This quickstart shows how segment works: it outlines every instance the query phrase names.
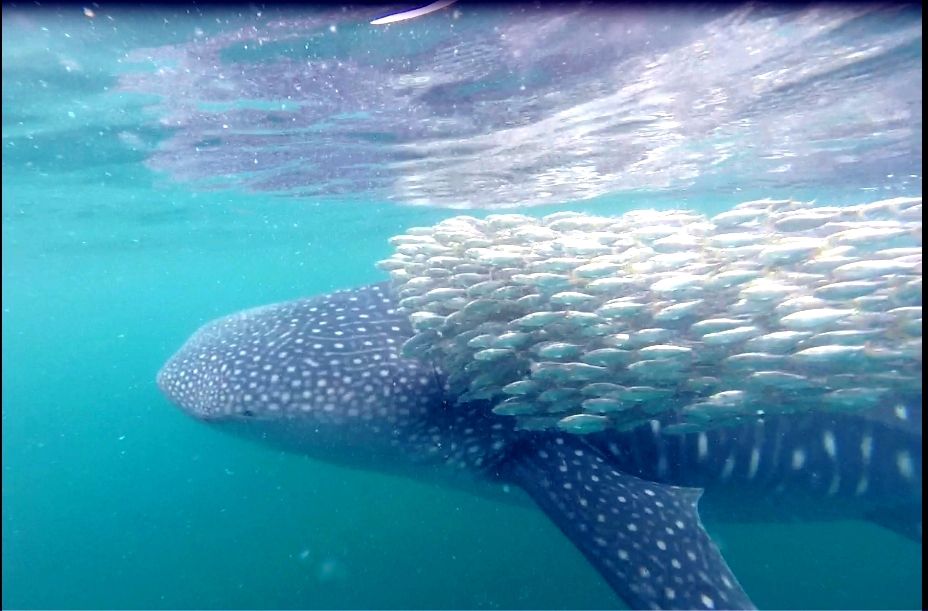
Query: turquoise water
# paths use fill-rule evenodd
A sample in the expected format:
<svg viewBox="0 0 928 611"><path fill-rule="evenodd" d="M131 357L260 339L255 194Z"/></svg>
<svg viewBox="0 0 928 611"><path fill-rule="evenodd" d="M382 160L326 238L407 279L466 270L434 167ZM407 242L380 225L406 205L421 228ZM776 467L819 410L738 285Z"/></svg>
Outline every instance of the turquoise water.
<svg viewBox="0 0 928 611"><path fill-rule="evenodd" d="M379 281L384 277L372 264L390 253L386 239L412 225L426 225L458 212L442 207L406 207L397 202L352 195L283 199L250 190L201 191L145 164L149 152L172 133L154 122L145 95L115 91L126 50L186 40L194 23L174 29L153 16L121 15L115 32L86 36L87 19L75 7L30 15L30 30L17 28L4 7L3 72L2 605L6 608L597 608L622 605L582 556L541 513L531 508L506 505L405 479L337 468L222 435L186 417L159 395L153 379L160 364L204 321L242 308ZM867 523L841 522L826 524L707 524L744 587L761 608L921 608L921 546ZM874 199L873 190L795 188L786 193L748 184L740 193L630 193L530 209L533 215L569 208L609 215L645 205L682 205L714 212L755 195L816 197L854 203ZM878 191L920 193L920 178L913 184L886 183ZM202 17L197 26L218 30L228 26Z"/></svg>

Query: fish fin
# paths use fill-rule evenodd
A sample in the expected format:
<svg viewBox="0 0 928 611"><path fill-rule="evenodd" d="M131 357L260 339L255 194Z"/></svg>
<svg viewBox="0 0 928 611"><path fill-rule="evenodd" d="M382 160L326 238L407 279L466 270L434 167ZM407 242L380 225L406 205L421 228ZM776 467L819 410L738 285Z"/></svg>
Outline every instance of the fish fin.
<svg viewBox="0 0 928 611"><path fill-rule="evenodd" d="M676 487L643 480L613 468L598 450L573 435L547 436L532 437L532 442L519 447L501 467L501 475L523 488L592 563L625 602L635 608L688 609L755 608L701 524L696 505L702 493L700 489Z"/></svg>
<svg viewBox="0 0 928 611"><path fill-rule="evenodd" d="M921 507L914 504L877 509L865 515L868 520L913 541L921 543L922 539L922 518Z"/></svg>

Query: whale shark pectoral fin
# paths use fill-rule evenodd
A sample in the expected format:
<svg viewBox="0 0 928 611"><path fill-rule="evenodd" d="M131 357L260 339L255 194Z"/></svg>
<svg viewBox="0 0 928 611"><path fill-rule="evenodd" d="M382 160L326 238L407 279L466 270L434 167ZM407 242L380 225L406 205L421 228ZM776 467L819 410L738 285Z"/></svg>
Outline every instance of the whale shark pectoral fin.
<svg viewBox="0 0 928 611"><path fill-rule="evenodd" d="M623 600L635 608L690 609L755 608L701 524L697 509L701 489L675 487L643 480L612 468L599 452L580 439L568 434L562 438L540 438L521 448L502 467L501 474L523 488L594 565Z"/></svg>
<svg viewBox="0 0 928 611"><path fill-rule="evenodd" d="M866 519L910 540L920 543L922 542L922 519L921 506L913 504L877 509L866 514Z"/></svg>

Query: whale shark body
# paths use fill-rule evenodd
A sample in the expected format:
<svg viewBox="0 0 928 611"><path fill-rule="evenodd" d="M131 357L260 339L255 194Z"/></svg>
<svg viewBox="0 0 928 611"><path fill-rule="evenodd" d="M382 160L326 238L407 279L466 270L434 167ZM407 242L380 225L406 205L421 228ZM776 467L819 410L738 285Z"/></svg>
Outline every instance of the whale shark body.
<svg viewBox="0 0 928 611"><path fill-rule="evenodd" d="M520 487L576 545L626 603L635 608L752 608L752 603L702 525L697 503L704 494L707 508L724 504L727 518L754 520L866 519L915 539L921 539L921 410L919 405L896 404L852 413L782 414L737 426L683 434L665 434L656 423L626 431L611 430L585 435L518 429L511 418L495 415L478 401L460 405L450 391L446 372L427 361L404 358L399 347L414 334L407 317L397 311L397 300L386 283L248 310L206 324L160 370L157 381L163 392L186 412L219 428L336 464L408 475L477 490L502 483Z"/></svg>

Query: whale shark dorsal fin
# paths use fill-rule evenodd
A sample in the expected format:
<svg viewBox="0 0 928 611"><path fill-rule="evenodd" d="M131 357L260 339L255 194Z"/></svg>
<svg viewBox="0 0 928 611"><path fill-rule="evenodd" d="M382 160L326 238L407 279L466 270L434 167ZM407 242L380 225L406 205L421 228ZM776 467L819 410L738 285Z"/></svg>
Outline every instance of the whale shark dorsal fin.
<svg viewBox="0 0 928 611"><path fill-rule="evenodd" d="M745 609L754 607L702 525L696 508L702 490L664 485L640 479L612 468L596 449L572 434L560 437L541 436L519 448L501 467L501 475L523 488L592 563L627 604L635 608L687 609Z"/></svg>

